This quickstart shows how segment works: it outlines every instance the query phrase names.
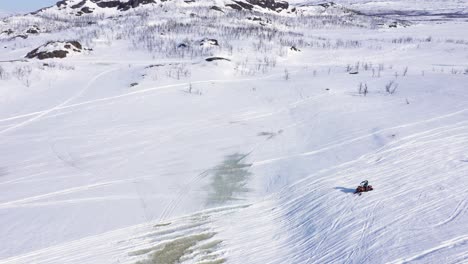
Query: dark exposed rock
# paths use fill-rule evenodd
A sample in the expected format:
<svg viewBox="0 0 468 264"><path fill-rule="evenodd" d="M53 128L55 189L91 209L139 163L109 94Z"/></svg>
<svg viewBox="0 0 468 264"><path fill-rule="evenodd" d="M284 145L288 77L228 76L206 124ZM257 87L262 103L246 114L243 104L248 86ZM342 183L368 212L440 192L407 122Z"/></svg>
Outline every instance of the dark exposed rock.
<svg viewBox="0 0 468 264"><path fill-rule="evenodd" d="M17 35L13 37L13 39L18 38L27 39L28 37L28 35Z"/></svg>
<svg viewBox="0 0 468 264"><path fill-rule="evenodd" d="M293 45L290 49L290 50L300 52L301 50L294 46Z"/></svg>
<svg viewBox="0 0 468 264"><path fill-rule="evenodd" d="M60 0L62 1L58 1L56 4L57 7L59 8L67 6L67 0Z"/></svg>
<svg viewBox="0 0 468 264"><path fill-rule="evenodd" d="M26 55L26 58L36 58L36 57L41 60L52 58L64 58L67 56L68 52L68 51L61 50L57 50L49 52L41 52L37 53L38 49L35 49Z"/></svg>
<svg viewBox="0 0 468 264"><path fill-rule="evenodd" d="M231 7L233 9L240 11L242 10L242 7L236 4L226 4L227 7Z"/></svg>
<svg viewBox="0 0 468 264"><path fill-rule="evenodd" d="M83 7L81 10L81 12L88 14L93 13L93 9L89 7Z"/></svg>
<svg viewBox="0 0 468 264"><path fill-rule="evenodd" d="M107 1L103 2L99 1L92 1L95 2L98 7L103 8L115 8L122 4L120 1Z"/></svg>
<svg viewBox="0 0 468 264"><path fill-rule="evenodd" d="M289 5L288 2L283 1L279 1L277 2L273 0L247 0L248 3L264 8L269 9L275 11L279 11L283 10L288 9Z"/></svg>
<svg viewBox="0 0 468 264"><path fill-rule="evenodd" d="M253 5L243 2L239 1L234 1L235 3L244 9L248 10L252 10L253 9Z"/></svg>
<svg viewBox="0 0 468 264"><path fill-rule="evenodd" d="M39 34L40 30L38 26L35 25L33 26L26 31L26 33L31 34Z"/></svg>
<svg viewBox="0 0 468 264"><path fill-rule="evenodd" d="M200 41L200 46L207 45L215 46L219 46L219 44L217 40L215 39L210 39L206 38Z"/></svg>
<svg viewBox="0 0 468 264"><path fill-rule="evenodd" d="M82 49L82 45L77 41L69 41L68 43L72 44L74 47L80 50Z"/></svg>
<svg viewBox="0 0 468 264"><path fill-rule="evenodd" d="M226 58L220 57L211 57L204 59L208 62L217 61L215 60L220 60L231 61L231 60Z"/></svg>
<svg viewBox="0 0 468 264"><path fill-rule="evenodd" d="M267 24L271 24L271 21L269 19L265 19L267 20L260 18L262 17L247 17L248 20L256 22L260 22L258 23L262 26L266 26Z"/></svg>
<svg viewBox="0 0 468 264"><path fill-rule="evenodd" d="M165 64L150 64L152 65L148 65L148 66L144 68L146 69L150 68L159 67L165 66Z"/></svg>
<svg viewBox="0 0 468 264"><path fill-rule="evenodd" d="M284 10L288 9L289 5L288 3L284 1L280 1L276 2L275 0L253 0L237 1L233 0L234 4L226 4L226 6L230 7L237 10L241 10L243 9L248 10L252 10L254 6L256 6L267 9L279 12L283 10Z"/></svg>
<svg viewBox="0 0 468 264"><path fill-rule="evenodd" d="M152 3L157 3L153 0L128 0L127 2L113 1L104 1L106 2L99 0L90 0L93 2L99 7L104 8L117 8L117 9L122 11L126 11L132 8L135 8L141 5L151 4Z"/></svg>
<svg viewBox="0 0 468 264"><path fill-rule="evenodd" d="M40 47L46 47L49 45L54 44L54 42L49 42L42 46L35 49L28 53L25 57L30 59L35 58L42 60L52 58L65 58L69 53L68 49L69 50L71 50L75 52L81 52L82 48L82 46L79 42L75 41L68 41L64 46L64 48L68 50L62 50L62 49L50 51L43 51L39 52Z"/></svg>
<svg viewBox="0 0 468 264"><path fill-rule="evenodd" d="M262 18L258 17L247 17L248 20L255 21L262 21Z"/></svg>
<svg viewBox="0 0 468 264"><path fill-rule="evenodd" d="M82 1L70 7L73 9L77 9L82 7L86 4L86 0L82 0Z"/></svg>
<svg viewBox="0 0 468 264"><path fill-rule="evenodd" d="M184 48L188 47L188 45L184 43L181 43L176 46L179 48Z"/></svg>
<svg viewBox="0 0 468 264"><path fill-rule="evenodd" d="M2 34L5 34L10 35L14 33L15 32L11 29L10 29L3 31Z"/></svg>
<svg viewBox="0 0 468 264"><path fill-rule="evenodd" d="M28 29L26 33L31 34L37 34L40 32L38 30L34 29Z"/></svg>
<svg viewBox="0 0 468 264"><path fill-rule="evenodd" d="M318 4L318 6L323 6L321 7L327 8L332 7L336 5L334 2L330 2L326 3Z"/></svg>
<svg viewBox="0 0 468 264"><path fill-rule="evenodd" d="M224 12L221 8L216 6L214 6L210 7L211 10L220 11L218 12L223 12L224 14Z"/></svg>

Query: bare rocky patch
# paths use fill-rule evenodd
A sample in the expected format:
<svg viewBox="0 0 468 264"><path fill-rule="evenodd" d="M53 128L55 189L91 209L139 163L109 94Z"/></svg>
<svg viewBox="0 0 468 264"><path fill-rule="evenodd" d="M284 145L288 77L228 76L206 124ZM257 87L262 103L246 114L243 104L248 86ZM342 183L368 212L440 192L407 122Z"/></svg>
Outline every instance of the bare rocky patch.
<svg viewBox="0 0 468 264"><path fill-rule="evenodd" d="M69 8L73 10L79 10L76 12L76 16L80 16L84 14L89 14L93 13L95 9L87 5L90 3L95 4L98 8L112 9L116 9L120 11L126 11L140 6L142 5L153 4L157 3L153 0L130 0L126 1L112 0L83 0L77 3L73 2L75 4L69 3L72 1L67 0L63 0L56 3L56 5L60 10L64 9ZM37 11L40 12L41 10Z"/></svg>
<svg viewBox="0 0 468 264"><path fill-rule="evenodd" d="M239 11L244 10L253 10L255 6L256 7L261 7L259 8L267 9L273 11L280 12L289 8L289 3L285 1L265 0L247 0L245 1L231 1L234 2L230 4L226 4L226 6Z"/></svg>
<svg viewBox="0 0 468 264"><path fill-rule="evenodd" d="M36 58L40 60L55 58L65 58L71 54L82 53L83 49L82 45L77 41L60 42L56 42L52 41L45 44L35 49L28 53L25 57L31 59Z"/></svg>
<svg viewBox="0 0 468 264"><path fill-rule="evenodd" d="M218 60L231 61L231 60L226 58L220 57L211 57L204 59L208 62L216 61Z"/></svg>

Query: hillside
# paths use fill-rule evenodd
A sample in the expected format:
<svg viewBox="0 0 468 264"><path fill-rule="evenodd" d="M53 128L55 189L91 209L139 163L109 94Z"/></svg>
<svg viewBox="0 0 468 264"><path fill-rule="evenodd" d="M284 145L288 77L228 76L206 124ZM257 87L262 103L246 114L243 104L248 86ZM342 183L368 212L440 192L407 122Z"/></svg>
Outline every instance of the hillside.
<svg viewBox="0 0 468 264"><path fill-rule="evenodd" d="M65 0L35 12L0 19L0 188L0 264L37 263L254 263L466 263L468 259L468 179L468 92L468 35L466 1L339 1L335 2L252 0L167 0ZM359 195L352 194L362 180L368 180L376 190Z"/></svg>

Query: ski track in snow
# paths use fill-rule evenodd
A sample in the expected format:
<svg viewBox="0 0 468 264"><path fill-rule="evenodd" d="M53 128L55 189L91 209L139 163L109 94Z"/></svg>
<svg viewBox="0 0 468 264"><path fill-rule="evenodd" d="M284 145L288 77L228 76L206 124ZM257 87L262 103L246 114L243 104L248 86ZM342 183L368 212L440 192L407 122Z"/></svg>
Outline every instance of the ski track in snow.
<svg viewBox="0 0 468 264"><path fill-rule="evenodd" d="M441 119L450 117L464 113L468 110L467 108L450 113L438 116L424 120L405 124L387 128L378 130L372 133L368 133L351 139L343 140L345 141L334 142L330 143L319 149L298 154L269 159L260 161L253 162L253 166L261 166L271 164L271 163L287 159L299 157L305 157L322 153L322 152L353 143L366 138L371 137L375 135L383 132L390 131L401 128L404 128L430 122L439 120ZM424 131L420 133L426 133L429 131ZM412 136L416 136L416 134Z"/></svg>
<svg viewBox="0 0 468 264"><path fill-rule="evenodd" d="M462 235L464 236L459 236L449 240L445 241L444 241L439 245L421 252L420 253L408 258L398 259L388 263L391 264L400 264L409 263L413 261L420 260L429 255L437 252L438 251L449 248L458 247L456 246L466 245L468 242L468 235Z"/></svg>
<svg viewBox="0 0 468 264"><path fill-rule="evenodd" d="M56 110L60 110L65 109L86 105L108 101L110 101L131 96L143 94L155 91L163 90L176 87L184 87L190 84L222 83L231 83L252 81L256 81L276 77L282 74L273 74L261 77L256 78L252 78L228 80L217 80L215 79L182 83L167 85L159 86L140 90L119 95L101 98L78 103L72 104L68 104L68 103L82 95L86 90L88 90L92 83L105 74L117 70L112 68L112 70L108 70L94 77L84 88L68 99L60 104L48 110L39 111L6 118L0 119L0 122L2 122L34 116L36 116L25 121L8 128L0 131L0 135L9 131L27 124L32 122Z"/></svg>
<svg viewBox="0 0 468 264"><path fill-rule="evenodd" d="M39 112L33 113L31 114L21 115L21 117L27 117L32 115L36 115L34 117L20 123L14 125L3 130L0 130L0 135L1 135L16 129L27 125L45 116L54 111L70 107L67 104L77 98L83 94L91 87L94 82L102 76L108 73L117 70L115 69L111 69L103 72L97 75L90 80L86 86L76 93L63 102L54 107L50 108L50 109ZM2 121L17 119L15 118L9 118L1 120L0 119L0 123Z"/></svg>

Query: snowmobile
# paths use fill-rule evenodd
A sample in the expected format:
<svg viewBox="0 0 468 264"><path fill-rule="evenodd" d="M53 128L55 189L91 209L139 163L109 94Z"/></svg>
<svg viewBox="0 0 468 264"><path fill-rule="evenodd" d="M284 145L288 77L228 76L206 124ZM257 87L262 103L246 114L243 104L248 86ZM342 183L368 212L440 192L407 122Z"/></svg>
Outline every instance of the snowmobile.
<svg viewBox="0 0 468 264"><path fill-rule="evenodd" d="M356 189L354 193L357 194L361 195L362 192L366 192L374 190L372 189L374 188L370 185L368 185L368 181L366 180L362 182L361 183Z"/></svg>

